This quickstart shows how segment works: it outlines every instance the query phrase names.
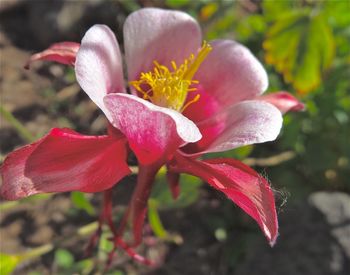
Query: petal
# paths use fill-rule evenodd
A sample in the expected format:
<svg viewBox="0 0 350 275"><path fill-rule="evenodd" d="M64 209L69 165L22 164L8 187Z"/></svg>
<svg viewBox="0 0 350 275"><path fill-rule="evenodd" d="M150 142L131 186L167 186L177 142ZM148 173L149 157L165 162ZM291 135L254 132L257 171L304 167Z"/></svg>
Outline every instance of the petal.
<svg viewBox="0 0 350 275"><path fill-rule="evenodd" d="M164 10L155 8L145 8L137 11L128 16L124 25L124 37L126 61L128 69L129 80L137 80L141 72L147 72L153 69L155 60L161 64L169 67L172 60L181 65L191 54L196 54L201 44L201 33L199 25L192 17L185 13L177 11Z"/></svg>
<svg viewBox="0 0 350 275"><path fill-rule="evenodd" d="M108 119L110 118L104 105L103 98L106 94L110 93L125 92L122 67L122 61L118 43L114 34L106 25L93 25L86 33L82 40L81 46L78 52L76 60L75 68L77 80L81 87L106 115Z"/></svg>
<svg viewBox="0 0 350 275"><path fill-rule="evenodd" d="M146 165L160 160L164 160L168 157L181 145L188 142L196 142L202 137L196 125L181 114L173 110L157 106L147 101L132 95L124 94L110 94L105 97L105 104L109 111L112 117L112 122L113 126L120 130L127 138L132 149L141 163Z"/></svg>
<svg viewBox="0 0 350 275"><path fill-rule="evenodd" d="M51 129L51 132L35 143L23 147L11 153L5 160L1 169L1 173L3 181L0 192L5 199L14 200L38 193L61 192L77 190L85 192L98 192L109 188L115 184L130 172L126 162L126 147L125 140L107 136L84 136L68 129L56 129Z"/></svg>
<svg viewBox="0 0 350 275"><path fill-rule="evenodd" d="M79 43L73 42L59 42L61 43L56 43L52 45L47 49L41 52L32 55L28 61L25 66L26 69L29 69L31 63L39 60L43 60L54 61L63 64L74 66L76 58L76 55L79 49L80 45Z"/></svg>
<svg viewBox="0 0 350 275"><path fill-rule="evenodd" d="M273 192L270 187L266 179L261 176L251 168L236 160L230 159L215 159L203 161L199 161L181 156L177 156L170 167L175 172L182 172L197 176L208 182L214 188L222 192L256 221L269 241L272 246L274 244L278 235L278 223Z"/></svg>
<svg viewBox="0 0 350 275"><path fill-rule="evenodd" d="M277 92L255 98L258 100L262 100L268 102L276 107L284 114L290 111L301 111L305 110L305 105L292 95L290 93L281 91L283 92Z"/></svg>
<svg viewBox="0 0 350 275"><path fill-rule="evenodd" d="M240 101L251 99L265 91L268 85L268 80L266 72L260 63L246 47L230 40L218 40L210 42L213 49L209 54L200 67L195 76L204 90L215 97L222 107L229 106Z"/></svg>
<svg viewBox="0 0 350 275"><path fill-rule="evenodd" d="M189 144L184 148L184 152L190 154L210 152L216 152L225 151L246 145L265 142L274 140L278 135L282 126L282 116L280 111L271 104L261 101L253 100L255 101L245 101L237 104L217 114L213 117L196 124L204 137L198 142L194 144Z"/></svg>
<svg viewBox="0 0 350 275"><path fill-rule="evenodd" d="M220 103L218 102L216 98L205 90L203 88L200 84L196 87L196 91L188 93L186 101L187 102L193 101L198 94L200 98L195 102L186 107L184 111L183 110L183 115L196 123L207 119L215 115L218 111L222 110Z"/></svg>

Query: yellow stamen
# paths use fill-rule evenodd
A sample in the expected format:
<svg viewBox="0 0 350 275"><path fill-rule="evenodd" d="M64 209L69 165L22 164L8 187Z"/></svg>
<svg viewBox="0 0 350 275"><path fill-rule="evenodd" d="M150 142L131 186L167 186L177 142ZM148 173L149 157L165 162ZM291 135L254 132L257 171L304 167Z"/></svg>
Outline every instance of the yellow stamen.
<svg viewBox="0 0 350 275"><path fill-rule="evenodd" d="M181 112L183 112L187 107L193 103L197 102L200 98L200 96L198 93L193 99L189 101L181 108Z"/></svg>
<svg viewBox="0 0 350 275"><path fill-rule="evenodd" d="M193 100L188 102L183 106L186 100L188 92L192 92L198 90L194 87L189 87L193 84L198 84L198 81L192 79L200 66L212 49L210 45L204 42L196 57L192 54L188 59L185 59L184 63L179 66L178 67L175 61L171 61L171 66L173 70L171 71L165 66L160 64L156 61L154 61L155 68L151 71L146 73L141 73L139 80L131 81L130 84L139 92L140 92L144 99L150 100L153 103L160 106L170 108L181 112L191 104L198 101L200 96L198 93Z"/></svg>

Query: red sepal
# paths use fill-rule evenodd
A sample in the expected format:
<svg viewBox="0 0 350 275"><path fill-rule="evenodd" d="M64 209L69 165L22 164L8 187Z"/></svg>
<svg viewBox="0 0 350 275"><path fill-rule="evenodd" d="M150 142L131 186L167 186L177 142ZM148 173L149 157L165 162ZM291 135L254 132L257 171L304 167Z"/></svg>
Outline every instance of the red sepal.
<svg viewBox="0 0 350 275"><path fill-rule="evenodd" d="M200 161L184 157L178 154L168 168L174 172L180 173L182 172L197 176L208 182L214 188L222 192L256 221L269 241L271 246L274 244L278 235L278 223L273 192L267 180L260 175L248 166L239 161L232 159L215 159Z"/></svg>

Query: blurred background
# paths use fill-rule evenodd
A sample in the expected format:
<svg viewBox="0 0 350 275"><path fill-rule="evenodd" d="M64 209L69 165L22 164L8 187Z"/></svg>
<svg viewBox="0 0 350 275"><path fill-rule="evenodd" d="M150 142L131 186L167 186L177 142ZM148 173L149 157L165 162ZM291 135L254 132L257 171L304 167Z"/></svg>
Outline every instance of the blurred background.
<svg viewBox="0 0 350 275"><path fill-rule="evenodd" d="M44 135L53 127L68 127L85 134L99 134L107 132L105 117L80 89L75 80L74 69L49 62L38 62L27 72L23 67L30 55L46 48L52 43L62 41L80 41L85 32L95 23L107 24L115 33L121 46L123 41L122 29L125 19L131 12L143 7L158 7L183 10L197 19L202 27L204 38L208 41L217 38L233 39L247 46L263 64L268 72L270 82L268 92L289 91L305 103L307 111L285 115L283 131L276 142L240 148L223 154L244 161L268 178L275 190L280 223L280 235L275 247L270 248L256 224L245 214L223 196L190 176L182 176L182 191L179 201L173 202L164 182L164 175L160 173L149 207L149 223L146 227L144 243L138 252L160 263L156 268L145 267L130 260L122 251L118 252L109 272L103 272L104 261L112 247L108 240L109 232L105 230L92 259L83 257L84 248L95 229L102 198L101 194L72 193L34 196L17 202L0 201L0 266L1 274L170 274L286 274L316 275L350 274L350 15L350 0L281 0L277 1L247 0L195 0L92 0L88 1L0 0L1 89L0 94L0 162L11 151ZM117 221L125 207L135 182L135 176L130 176L116 186L114 214ZM131 156L130 165L136 164Z"/></svg>

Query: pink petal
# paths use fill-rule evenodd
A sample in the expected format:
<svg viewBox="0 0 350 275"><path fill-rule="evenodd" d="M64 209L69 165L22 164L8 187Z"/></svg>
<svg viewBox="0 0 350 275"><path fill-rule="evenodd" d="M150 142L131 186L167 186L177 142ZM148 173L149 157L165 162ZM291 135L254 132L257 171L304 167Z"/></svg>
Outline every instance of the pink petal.
<svg viewBox="0 0 350 275"><path fill-rule="evenodd" d="M1 173L3 181L0 192L5 199L14 200L38 193L61 192L76 190L87 192L98 192L109 188L115 184L130 172L126 162L126 147L125 140L107 136L84 136L68 129L59 129L55 128L47 135L35 143L20 148L10 154L5 160L1 169Z"/></svg>
<svg viewBox="0 0 350 275"><path fill-rule="evenodd" d="M74 66L75 61L77 52L78 52L80 45L79 43L73 42L59 42L61 43L56 43L52 45L47 49L41 52L32 55L28 61L25 66L26 69L29 69L31 63L40 60L44 60L53 61L64 64Z"/></svg>
<svg viewBox="0 0 350 275"><path fill-rule="evenodd" d="M126 61L128 69L129 80L137 80L141 72L147 72L153 69L154 65L153 61L157 61L161 64L169 67L172 59L179 65L192 54L196 54L201 44L201 34L199 25L192 17L185 13L177 11L164 10L155 8L145 8L137 11L128 16L124 25L124 37Z"/></svg>
<svg viewBox="0 0 350 275"><path fill-rule="evenodd" d="M120 130L127 138L132 149L141 163L146 165L162 159L164 160L168 157L181 145L188 142L196 142L202 137L196 125L181 114L173 110L157 106L147 101L132 95L124 94L110 94L105 97L105 103L112 117L112 122L113 126Z"/></svg>
<svg viewBox="0 0 350 275"><path fill-rule="evenodd" d="M196 124L204 137L200 141L194 144L189 144L184 148L184 152L191 154L210 152L217 152L224 151L251 144L267 142L276 139L280 131L282 124L282 116L279 110L271 104L264 102L255 100L241 102L217 114L213 117Z"/></svg>
<svg viewBox="0 0 350 275"><path fill-rule="evenodd" d="M219 102L222 107L229 106L240 101L251 99L265 91L268 85L268 80L266 72L260 63L246 47L230 40L217 40L215 41L209 42L213 49L199 68L199 69L195 76L204 90L215 98Z"/></svg>
<svg viewBox="0 0 350 275"><path fill-rule="evenodd" d="M278 224L274 198L273 193L266 179L261 176L251 168L236 160L230 159L215 159L204 161L199 161L189 158L185 158L181 156L177 156L172 164L171 169L175 172L182 172L197 176L208 182L214 188L222 192L256 221L269 241L272 246L274 244L278 235Z"/></svg>
<svg viewBox="0 0 350 275"><path fill-rule="evenodd" d="M122 61L118 43L114 34L106 25L93 25L86 33L82 40L80 50L78 51L75 68L76 72L77 80L81 87L106 115L108 119L110 118L103 102L103 97L109 93L125 92L122 67Z"/></svg>
<svg viewBox="0 0 350 275"><path fill-rule="evenodd" d="M281 91L283 92L277 92L255 98L258 100L262 100L268 102L272 104L276 107L284 114L290 111L302 111L305 109L305 105L292 95L290 93Z"/></svg>
<svg viewBox="0 0 350 275"><path fill-rule="evenodd" d="M198 95L200 96L198 101L191 104L183 110L183 115L196 123L207 119L211 117L219 111L222 110L221 105L217 99L211 94L204 90L201 85L197 85L196 91L188 93L187 97L186 102L190 102Z"/></svg>

